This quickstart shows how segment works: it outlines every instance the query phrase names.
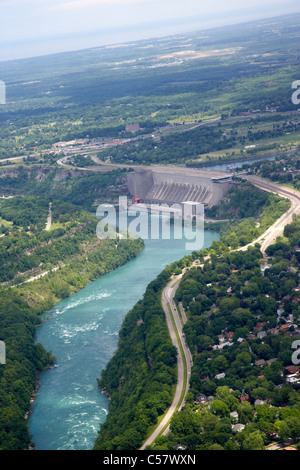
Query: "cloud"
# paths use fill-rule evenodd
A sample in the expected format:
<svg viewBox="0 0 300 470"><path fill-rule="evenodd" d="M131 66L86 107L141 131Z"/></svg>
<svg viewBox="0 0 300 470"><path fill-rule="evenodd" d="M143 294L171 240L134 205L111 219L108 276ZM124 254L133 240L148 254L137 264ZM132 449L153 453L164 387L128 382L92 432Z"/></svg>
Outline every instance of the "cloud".
<svg viewBox="0 0 300 470"><path fill-rule="evenodd" d="M96 6L94 7L103 6L123 6L137 4L148 3L154 0L67 0L69 1L64 1L48 7L49 10L54 11L67 11Z"/></svg>

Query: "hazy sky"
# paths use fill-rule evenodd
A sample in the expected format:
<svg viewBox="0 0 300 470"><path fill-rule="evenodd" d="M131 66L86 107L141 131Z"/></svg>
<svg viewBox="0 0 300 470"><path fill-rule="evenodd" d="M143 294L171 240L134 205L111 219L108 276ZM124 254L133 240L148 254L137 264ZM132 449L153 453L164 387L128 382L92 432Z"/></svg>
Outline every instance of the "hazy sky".
<svg viewBox="0 0 300 470"><path fill-rule="evenodd" d="M299 1L265 0L224 0L205 1L201 0L0 0L0 16L1 20L0 37L0 60L37 55L59 51L84 48L156 36L161 36L178 32L200 29L207 27L244 21L300 11Z"/></svg>

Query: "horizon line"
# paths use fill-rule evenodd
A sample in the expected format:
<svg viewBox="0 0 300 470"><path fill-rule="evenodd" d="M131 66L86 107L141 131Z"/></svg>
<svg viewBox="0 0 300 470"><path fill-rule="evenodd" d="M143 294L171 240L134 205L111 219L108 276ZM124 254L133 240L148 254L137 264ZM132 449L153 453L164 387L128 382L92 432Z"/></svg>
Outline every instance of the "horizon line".
<svg viewBox="0 0 300 470"><path fill-rule="evenodd" d="M204 26L193 29L189 29L185 31L165 33L139 38L134 38L122 41L112 42L90 45L86 47L79 47L44 53L40 53L7 59L0 59L0 63L21 61L25 60L36 59L63 54L81 52L97 49L105 48L113 46L129 46L132 42L137 43L153 40L157 40L170 37L175 37L182 34L190 34L202 31L207 31L234 26L257 23L261 21L290 17L294 15L300 15L300 6L299 9L288 13L260 17L255 19L243 20L240 18L235 21L227 22L212 26ZM124 25L122 31L134 30L137 31L143 28L143 26L153 27L164 26L174 26L180 24L183 26L193 22L199 21L195 18L187 17L181 20L178 19L146 23L142 23L134 25ZM29 40L24 44L35 44L41 41L44 42L59 41L65 39L71 39L76 37L75 32L64 35L56 36L52 36L45 38L38 38ZM101 34L100 30L94 30L92 31L82 31L79 36L87 38L96 34ZM17 44L13 42L1 43L5 45L15 46ZM103 31L112 31L116 28L113 27L102 30ZM206 15L206 18L213 15ZM117 29L120 30L119 26Z"/></svg>

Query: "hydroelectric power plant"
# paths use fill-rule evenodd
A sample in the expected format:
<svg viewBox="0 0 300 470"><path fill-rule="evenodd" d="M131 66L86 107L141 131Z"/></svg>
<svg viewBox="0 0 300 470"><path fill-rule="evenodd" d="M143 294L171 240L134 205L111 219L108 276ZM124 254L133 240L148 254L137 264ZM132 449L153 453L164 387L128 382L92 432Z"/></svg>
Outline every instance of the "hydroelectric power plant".
<svg viewBox="0 0 300 470"><path fill-rule="evenodd" d="M138 168L128 174L127 179L128 188L130 193L133 197L140 197L143 203L148 204L182 204L186 202L192 202L204 205L205 208L209 209L215 205L219 204L228 192L232 182L232 174L219 171L213 171L184 168L152 167Z"/></svg>

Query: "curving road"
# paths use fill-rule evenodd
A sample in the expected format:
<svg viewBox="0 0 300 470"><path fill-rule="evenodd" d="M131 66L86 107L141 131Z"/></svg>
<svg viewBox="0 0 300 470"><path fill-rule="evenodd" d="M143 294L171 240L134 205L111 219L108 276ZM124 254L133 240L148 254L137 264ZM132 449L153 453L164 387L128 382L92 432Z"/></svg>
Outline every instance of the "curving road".
<svg viewBox="0 0 300 470"><path fill-rule="evenodd" d="M177 384L175 393L172 404L161 422L139 450L143 450L149 445L151 445L160 433L166 434L169 429L169 423L171 418L175 411L179 410L183 406L185 397L188 392L189 386L189 380L192 364L192 356L188 347L186 344L182 330L182 326L174 299L176 290L178 288L180 280L184 274L185 270L178 276L170 281L164 289L162 295L162 304L166 317L167 324L172 342L176 348L178 353L177 364L178 369ZM175 328L170 312L170 308L175 324ZM184 318L182 322L186 322Z"/></svg>
<svg viewBox="0 0 300 470"><path fill-rule="evenodd" d="M254 246L256 242L261 244L261 252L265 257L265 252L268 246L272 245L276 240L276 238L283 234L285 226L291 223L294 215L300 215L300 192L288 187L269 182L259 177L250 175L243 175L243 177L252 184L265 191L270 192L289 199L291 202L291 208L284 214L263 234L256 240L250 244L238 249L241 251L246 251L249 246Z"/></svg>
<svg viewBox="0 0 300 470"><path fill-rule="evenodd" d="M162 304L166 317L167 324L172 341L178 352L178 375L176 391L173 401L167 413L162 421L140 449L143 450L148 446L152 444L160 433L167 433L169 429L169 423L174 412L182 407L186 395L189 389L189 380L192 364L192 356L190 351L186 344L182 331L182 326L174 300L175 293L186 270L186 267L180 275L170 281L164 289L162 295ZM291 203L290 209L282 216L263 234L258 239L247 245L239 249L239 251L246 251L249 246L253 246L257 243L261 243L261 251L264 257L266 248L275 242L276 238L282 234L285 226L291 223L294 215L300 215L300 192L290 188L271 183L261 178L250 175L243 175L249 182L261 189L290 199ZM175 323L175 329L171 318L169 308L171 309ZM184 356L183 358L177 337L181 343ZM185 362L187 369L187 377L184 376ZM183 322L186 323L186 317L182 315ZM192 265L196 265L195 261Z"/></svg>
<svg viewBox="0 0 300 470"><path fill-rule="evenodd" d="M72 155L67 155L56 161L57 164L70 170L77 170L91 172L107 172L120 169L143 171L149 170L153 172L166 172L172 175L181 175L183 174L191 176L215 178L231 177L234 174L218 170L196 169L183 166L176 166L172 164L166 165L168 164L139 165L133 164L109 163L103 162L98 159L93 158L96 165L88 167L75 167L72 165L68 164L68 159L72 157Z"/></svg>

